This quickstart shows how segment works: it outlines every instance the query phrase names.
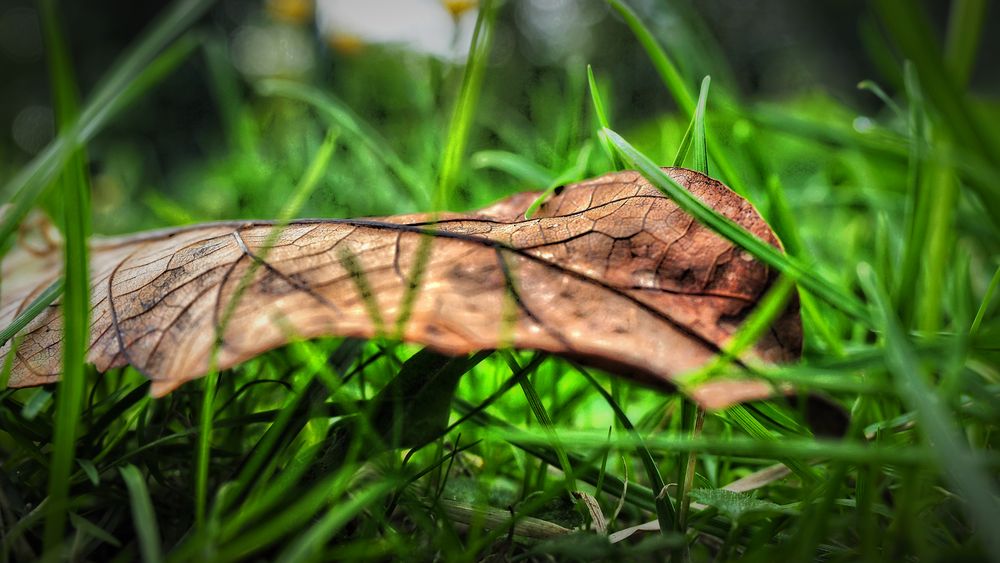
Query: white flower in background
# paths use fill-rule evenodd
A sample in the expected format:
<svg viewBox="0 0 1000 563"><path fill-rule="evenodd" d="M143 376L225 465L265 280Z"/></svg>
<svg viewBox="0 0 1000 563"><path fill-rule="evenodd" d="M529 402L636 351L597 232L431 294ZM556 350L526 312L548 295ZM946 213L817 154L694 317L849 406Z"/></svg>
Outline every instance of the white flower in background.
<svg viewBox="0 0 1000 563"><path fill-rule="evenodd" d="M317 0L315 14L319 32L333 48L346 52L356 51L365 45L396 45L412 51L454 61L465 60L476 22L478 1L463 0Z"/></svg>

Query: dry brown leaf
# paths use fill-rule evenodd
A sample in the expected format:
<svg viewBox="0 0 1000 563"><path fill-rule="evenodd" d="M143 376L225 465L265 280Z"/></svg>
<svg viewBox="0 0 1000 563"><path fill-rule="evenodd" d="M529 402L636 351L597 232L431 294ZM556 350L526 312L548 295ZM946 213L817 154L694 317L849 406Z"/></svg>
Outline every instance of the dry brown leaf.
<svg viewBox="0 0 1000 563"><path fill-rule="evenodd" d="M402 338L451 354L508 346L543 350L572 357L654 386L671 387L671 378L699 367L714 356L774 279L767 267L696 222L637 173L621 171L564 188L527 221L522 214L538 193L521 193L474 213L441 215L435 225L428 214L349 220L300 220L287 225L256 272L223 331L217 365L222 370L295 339L331 335L371 337L379 332L370 312L376 308L388 333L395 326L422 236L433 235L429 257ZM218 325L242 277L262 255L273 224L262 222L227 222L155 231L117 238L92 239L92 332L88 358L101 371L130 363L153 380L152 393L159 397L208 371ZM55 304L24 328L8 385L20 387L51 383L59 377L62 319ZM55 250L41 256L18 247L4 260L0 326L6 325L59 275L61 259ZM753 206L720 183L690 170L668 169L670 175L704 201L773 246L779 243ZM767 363L793 360L799 356L801 334L797 306L792 306L752 353ZM692 392L695 398L710 408L772 394L764 381L715 381ZM5 358L12 343L1 349Z"/></svg>

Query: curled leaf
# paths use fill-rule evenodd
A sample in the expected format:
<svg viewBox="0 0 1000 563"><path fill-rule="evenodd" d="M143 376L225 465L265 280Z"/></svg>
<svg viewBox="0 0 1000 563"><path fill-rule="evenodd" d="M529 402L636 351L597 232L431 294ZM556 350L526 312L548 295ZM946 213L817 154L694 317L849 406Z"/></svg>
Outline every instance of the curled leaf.
<svg viewBox="0 0 1000 563"><path fill-rule="evenodd" d="M215 346L220 370L296 339L333 335L371 338L402 324L396 336L451 355L504 347L539 349L571 357L654 386L671 387L675 376L696 369L718 353L775 277L767 267L695 221L636 172L618 172L563 188L526 221L523 214L539 193L522 193L467 214L412 215L367 219L293 221L274 238L269 222L225 222L155 231L114 238L92 239L91 340L88 357L100 371L130 363L153 380L152 393L158 397L207 372ZM23 329L8 385L20 387L49 383L59 378L62 318L55 303ZM7 324L60 275L58 252L39 257L18 247L4 259L0 327ZM779 246L775 236L751 204L718 182L696 172L674 168L667 172L695 195L772 246ZM782 362L798 358L802 337L796 305L791 307L750 353L757 361ZM717 407L772 394L769 384L756 380L716 380L689 391L706 406ZM248 275L245 291L236 291ZM10 354L10 341L0 353Z"/></svg>

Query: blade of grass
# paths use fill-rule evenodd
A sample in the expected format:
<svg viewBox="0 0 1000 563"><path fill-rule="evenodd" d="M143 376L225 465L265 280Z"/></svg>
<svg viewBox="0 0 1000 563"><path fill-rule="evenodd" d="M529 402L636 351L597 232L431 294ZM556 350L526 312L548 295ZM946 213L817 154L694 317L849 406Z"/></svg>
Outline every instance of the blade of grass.
<svg viewBox="0 0 1000 563"><path fill-rule="evenodd" d="M243 293L286 225L298 212L319 183L333 155L339 133L338 129L331 128L327 132L326 138L294 190L291 197L280 211L278 219L270 232L252 266L243 276L222 314L216 334L216 342L219 342ZM210 369L204 380L204 386L195 459L195 527L200 530L205 522L207 499L208 468L214 413L213 405L216 393L217 381L216 364L218 349L217 343L213 352Z"/></svg>
<svg viewBox="0 0 1000 563"><path fill-rule="evenodd" d="M372 323L376 339L386 337L385 322L381 314L381 308L376 299L376 294L367 278L366 274L359 262L356 255L347 247L338 248L338 262L351 277L358 295L363 303L367 314ZM402 334L402 326L398 332Z"/></svg>
<svg viewBox="0 0 1000 563"><path fill-rule="evenodd" d="M710 175L708 157L708 144L706 134L706 125L705 120L707 99L711 81L710 76L705 76L701 84L699 95L694 115L693 121L694 125L692 138L693 160L693 169L706 175Z"/></svg>
<svg viewBox="0 0 1000 563"><path fill-rule="evenodd" d="M14 360L22 338L15 338L8 349L3 361L2 368L0 368L0 391L6 390L13 367Z"/></svg>
<svg viewBox="0 0 1000 563"><path fill-rule="evenodd" d="M643 47L664 83L687 119L693 118L696 110L696 101L691 88L685 83L676 66L642 21L629 6L621 0L607 0L609 4L619 13ZM708 152L719 168L723 179L735 191L745 197L748 193L747 187L725 153L713 143L708 145Z"/></svg>
<svg viewBox="0 0 1000 563"><path fill-rule="evenodd" d="M599 503L603 495L603 485L605 476L607 472L607 462L612 449L610 447L603 453L601 464L598 475L597 482L595 485L595 497ZM608 426L608 439L610 444L611 435L613 430L613 426Z"/></svg>
<svg viewBox="0 0 1000 563"><path fill-rule="evenodd" d="M963 86L968 84L979 47L983 26L987 19L986 15L987 3L983 0L953 0L951 4L944 50L944 60L951 74L959 85Z"/></svg>
<svg viewBox="0 0 1000 563"><path fill-rule="evenodd" d="M928 382L928 374L916 357L897 319L891 311L889 301L870 266L863 263L858 267L859 279L883 330L887 363L899 396L907 407L916 413L918 430L932 446L933 459L943 472L946 482L963 496L962 506L979 532L978 536L991 560L1000 562L1000 535L987 532L1000 518L1000 506L996 501L1000 493L992 480L978 463L975 456L955 425L955 421Z"/></svg>
<svg viewBox="0 0 1000 563"><path fill-rule="evenodd" d="M625 21L643 47L670 93L681 109L689 117L693 115L696 103L694 98L676 66L635 12L626 4L620 0L607 0Z"/></svg>
<svg viewBox="0 0 1000 563"><path fill-rule="evenodd" d="M691 147L694 125L694 117L689 122L674 158L671 163L671 167L681 167L688 155Z"/></svg>
<svg viewBox="0 0 1000 563"><path fill-rule="evenodd" d="M587 370L574 363L575 369L597 390L612 409L618 421L626 431L637 443L637 452L643 464L655 496L655 509L660 528L661 534L666 534L676 526L677 516L666 490L666 486L659 471L658 467L649 449L643 445L643 438L635 428L619 404Z"/></svg>
<svg viewBox="0 0 1000 563"><path fill-rule="evenodd" d="M854 442L815 438L788 437L781 440L760 440L741 436L689 438L660 434L641 437L626 434L613 436L610 447L641 453L643 445L651 452L697 451L702 454L773 460L788 459L824 459L862 465L868 464L895 465L903 467L931 467L940 455L927 446L901 446L897 445L875 446ZM561 429L560 434L564 441L574 444L578 451L599 450L609 447L606 434L602 432ZM509 426L499 426L488 429L493 438L514 442L520 447L534 445L548 445L548 437ZM995 451L977 450L971 459L974 469L993 470L1000 468L1000 456ZM635 486L629 483L630 491Z"/></svg>
<svg viewBox="0 0 1000 563"><path fill-rule="evenodd" d="M81 516L71 511L69 517L73 526L82 532L100 541L108 544L117 548L121 548L121 544L119 540L107 531Z"/></svg>
<svg viewBox="0 0 1000 563"><path fill-rule="evenodd" d="M912 326L915 317L923 330L930 332L937 330L940 320L942 272L946 271L945 261L951 254L953 217L958 196L956 180L949 164L936 157L938 149L946 146L949 141L938 139L927 126L923 91L914 65L908 61L904 65L904 81L910 102L909 125L910 144L906 206L907 237L900 276L896 284L896 306L906 327Z"/></svg>
<svg viewBox="0 0 1000 563"><path fill-rule="evenodd" d="M40 294L6 327L0 333L0 346L4 345L12 338L32 320L48 307L61 295L64 285L64 278L60 277L50 285Z"/></svg>
<svg viewBox="0 0 1000 563"><path fill-rule="evenodd" d="M863 80L857 84L858 90L869 91L882 101L899 119L904 120L906 115L896 102L885 92L879 84L872 80Z"/></svg>
<svg viewBox="0 0 1000 563"><path fill-rule="evenodd" d="M685 535L688 527L688 514L691 500L690 495L695 474L697 459L697 452L680 452L677 469L677 525L676 529ZM682 398L681 409L681 422L680 431L682 435L696 438L701 435L705 414L705 410L693 402ZM679 556L685 560L689 555L685 549Z"/></svg>
<svg viewBox="0 0 1000 563"><path fill-rule="evenodd" d="M529 407L537 420L549 435L565 477L567 491L571 494L577 490L573 469L565 450L559 439L554 426L534 386L510 351L504 350L501 354L513 373L518 375L518 383L521 387Z"/></svg>
<svg viewBox="0 0 1000 563"><path fill-rule="evenodd" d="M327 476L306 490L293 497L293 501L284 510L276 511L273 517L267 518L243 533L235 536L215 554L215 561L246 560L249 555L300 529L308 521L326 504L336 500L343 495L351 482L356 468L352 466L346 466ZM177 552L176 558L173 553L170 561L180 561L190 559L181 555L188 555Z"/></svg>
<svg viewBox="0 0 1000 563"><path fill-rule="evenodd" d="M525 157L511 152L494 150L487 150L474 153L470 159L472 167L477 169L482 168L496 169L504 172L531 186L546 186L552 183L555 176L546 169Z"/></svg>
<svg viewBox="0 0 1000 563"><path fill-rule="evenodd" d="M268 484L261 494L241 504L239 510L221 520L218 538L222 541L228 541L237 535L240 530L266 513L278 510L282 501L287 501L287 498L311 467L311 462L316 459L323 445L317 444L297 456L295 460L285 465ZM238 498L240 490L249 486L248 480L258 472L244 466L251 471L243 472L237 477L235 488L231 489L225 496L221 496L213 509L221 514ZM271 437L282 433L301 401L298 397L293 397L282 409L269 431ZM258 466L263 465L263 457L273 455L273 451L268 440L261 439L249 463Z"/></svg>
<svg viewBox="0 0 1000 563"><path fill-rule="evenodd" d="M145 480L139 470L133 465L129 464L119 469L129 493L133 524L137 533L142 560L146 563L157 563L162 561L162 553L160 535L155 512Z"/></svg>
<svg viewBox="0 0 1000 563"><path fill-rule="evenodd" d="M451 203L452 193L458 181L473 120L481 91L493 35L493 28L496 11L493 0L484 0L480 7L466 63L463 81L457 102L454 108L448 130L447 141L444 150L433 209L437 211Z"/></svg>
<svg viewBox="0 0 1000 563"><path fill-rule="evenodd" d="M920 293L920 306L917 327L927 333L933 333L939 331L943 322L942 299L946 274L952 267L956 239L954 220L959 197L957 180L952 169L944 163L931 161L926 179L929 184L924 191L927 195L928 212L927 239L923 259L926 273Z"/></svg>
<svg viewBox="0 0 1000 563"><path fill-rule="evenodd" d="M614 131L604 130L627 161L635 165L646 178L685 211L720 235L746 250L755 257L785 274L806 289L814 293L823 300L866 324L871 324L870 315L859 301L850 294L816 275L798 261L762 241L698 199L672 179L647 157L641 153Z"/></svg>
<svg viewBox="0 0 1000 563"><path fill-rule="evenodd" d="M969 331L970 336L974 336L979 330L990 305L994 294L1000 282L1000 267L998 267L991 279L976 314Z"/></svg>
<svg viewBox="0 0 1000 563"><path fill-rule="evenodd" d="M199 47L203 46L203 37L195 30L190 30L180 35L171 43L163 48L162 52L146 64L130 83L124 86L121 93L103 112L107 116L103 119L109 119L151 90L181 65ZM94 131L94 136L99 131Z"/></svg>
<svg viewBox="0 0 1000 563"><path fill-rule="evenodd" d="M90 189L85 155L81 147L71 155L59 179L63 214L65 291L62 302L63 324L62 359L63 373L58 385L55 423L48 489L50 503L45 522L44 545L47 553L52 554L61 550L69 506L69 482L76 450L76 437L84 396L86 351L89 343L89 297L90 292L87 247L90 218ZM66 43L58 20L55 0L46 0L40 3L52 92L58 125L64 133L77 118L79 109L74 75Z"/></svg>
<svg viewBox="0 0 1000 563"><path fill-rule="evenodd" d="M785 440L788 436L778 437L769 430L743 405L736 405L725 410L726 416L749 435L760 442ZM811 467L799 459L791 458L778 459L790 469L806 483L812 484L818 481L819 477Z"/></svg>
<svg viewBox="0 0 1000 563"><path fill-rule="evenodd" d="M430 204L430 189L417 172L403 161L379 133L350 110L348 106L331 93L312 86L289 80L279 79L266 79L255 84L256 91L262 95L288 98L310 105L345 134L362 143L393 172L406 187L407 191L395 194L413 206L425 207Z"/></svg>
<svg viewBox="0 0 1000 563"><path fill-rule="evenodd" d="M333 504L326 514L285 548L278 556L279 561L318 561L323 560L322 548L330 538L359 513L386 495L394 486L393 481L381 481L373 484L353 495L345 502Z"/></svg>
<svg viewBox="0 0 1000 563"><path fill-rule="evenodd" d="M623 169L621 160L607 138L600 134L601 130L610 128L610 124L603 100L594 75L591 65L587 64L587 72L589 91L597 120L599 125L598 136L601 144L612 164L613 170L621 170Z"/></svg>
<svg viewBox="0 0 1000 563"><path fill-rule="evenodd" d="M985 125L990 121L979 117L966 99L963 85L959 84L946 66L940 47L934 39L936 35L923 6L915 6L890 0L878 0L874 5L882 23L905 57L913 61L928 99L942 116L939 125L949 132L949 136L967 150L992 163L1000 162L1000 138ZM986 185L971 184L981 198L991 217L1000 217L1000 190L994 182Z"/></svg>
<svg viewBox="0 0 1000 563"><path fill-rule="evenodd" d="M926 189L923 182L925 129L926 118L924 108L923 95L913 65L907 61L904 65L903 76L909 104L908 123L908 130L910 142L908 168L906 203L906 238L902 263L896 287L896 307L902 314L904 326L908 326L914 315L914 297L921 275L921 268L929 220L929 208L924 193Z"/></svg>
<svg viewBox="0 0 1000 563"><path fill-rule="evenodd" d="M758 341L784 310L795 287L788 277L780 277L724 348L724 353L693 375L690 380L702 381L713 376ZM682 452L678 474L679 492L678 497L679 531L686 532L687 505L691 501L687 497L694 475L695 453ZM774 437L757 420L755 415L741 406L736 406L727 411L733 420L752 436L769 439ZM698 436L704 416L704 410L686 400L682 405L682 432L693 437ZM786 465L807 481L815 480L816 476L808 466L796 460L787 460ZM685 386L690 379L684 378Z"/></svg>
<svg viewBox="0 0 1000 563"><path fill-rule="evenodd" d="M36 389L29 399L24 404L21 410L21 417L27 421L32 421L48 404L52 397L52 393L45 389Z"/></svg>
<svg viewBox="0 0 1000 563"><path fill-rule="evenodd" d="M466 413L448 427L443 434L446 435L463 423L482 412L487 408L498 400L518 383L522 377L527 377L533 373L549 356L544 353L536 353L519 371L513 374L504 383L499 386L497 390Z"/></svg>
<svg viewBox="0 0 1000 563"><path fill-rule="evenodd" d="M593 146L590 142L586 142L578 153L575 161L572 165L550 181L545 190L533 201L524 214L525 219L530 219L541 206L560 186L564 186L569 183L582 179L586 172Z"/></svg>
<svg viewBox="0 0 1000 563"><path fill-rule="evenodd" d="M800 234L799 222L792 211L779 176L771 173L765 183L768 205L765 216L789 255L801 260L808 256L805 245ZM812 335L807 328L813 328L831 353L836 356L843 356L843 347L828 318L819 312L814 296L805 292L799 292L800 305L805 324L807 339Z"/></svg>
<svg viewBox="0 0 1000 563"><path fill-rule="evenodd" d="M705 133L705 110L710 77L706 76L703 80L695 112L690 120L672 163L671 167L681 167L689 155L693 142L696 146L694 159L695 163L693 169L708 175L707 146L707 139ZM696 132L700 127L700 143L695 139L699 136Z"/></svg>
<svg viewBox="0 0 1000 563"><path fill-rule="evenodd" d="M460 173L467 143L481 90L492 40L495 11L492 0L486 0L480 8L477 18L465 67L461 89L451 117L436 190L431 207L435 214L450 204ZM411 313L411 308L416 299L430 254L433 237L429 235L421 237L414 262L408 273L408 282L396 324L396 335L402 335Z"/></svg>
<svg viewBox="0 0 1000 563"><path fill-rule="evenodd" d="M735 359L741 356L759 341L784 311L796 287L790 277L782 276L775 281L740 327L724 345L722 353L700 369L678 380L686 389L704 383L719 373Z"/></svg>

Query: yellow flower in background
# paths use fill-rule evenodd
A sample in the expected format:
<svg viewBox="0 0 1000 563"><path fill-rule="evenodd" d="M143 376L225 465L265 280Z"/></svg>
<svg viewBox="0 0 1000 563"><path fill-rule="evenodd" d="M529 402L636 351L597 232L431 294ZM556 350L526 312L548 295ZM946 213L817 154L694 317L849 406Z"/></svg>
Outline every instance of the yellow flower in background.
<svg viewBox="0 0 1000 563"><path fill-rule="evenodd" d="M351 55L359 53L364 49L365 43L361 38L355 35L347 33L329 33L326 37L327 44L334 50L343 54Z"/></svg>
<svg viewBox="0 0 1000 563"><path fill-rule="evenodd" d="M479 4L478 0L442 0L442 2L445 7L456 19L466 12L477 8Z"/></svg>
<svg viewBox="0 0 1000 563"><path fill-rule="evenodd" d="M287 23L301 25L306 23L312 18L314 11L314 4L313 0L266 0L265 7L266 11L273 19Z"/></svg>

